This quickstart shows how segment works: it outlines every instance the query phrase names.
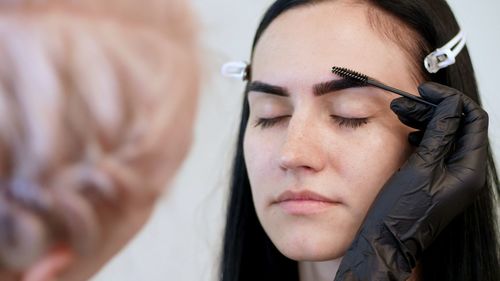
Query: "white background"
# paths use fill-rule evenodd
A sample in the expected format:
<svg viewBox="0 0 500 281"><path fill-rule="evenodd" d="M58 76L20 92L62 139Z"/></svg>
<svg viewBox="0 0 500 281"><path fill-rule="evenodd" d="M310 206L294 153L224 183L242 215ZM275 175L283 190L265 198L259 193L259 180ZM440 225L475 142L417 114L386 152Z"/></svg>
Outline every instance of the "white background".
<svg viewBox="0 0 500 281"><path fill-rule="evenodd" d="M272 1L266 0L238 1L234 0L194 0L193 3L202 26L202 40L204 52L204 79L194 145L188 158L171 186L168 193L159 203L156 211L148 224L126 249L107 265L93 280L97 281L176 280L174 281L216 280L224 217L225 200L228 188L229 171L238 124L244 83L234 80L222 78L219 74L220 65L229 60L249 60L251 42L258 22L263 12ZM473 60L481 91L484 105L490 116L490 135L496 155L500 155L500 112L498 108L500 101L499 71L500 61L500 0L469 1L465 0L449 0L453 9L468 37L468 47Z"/></svg>

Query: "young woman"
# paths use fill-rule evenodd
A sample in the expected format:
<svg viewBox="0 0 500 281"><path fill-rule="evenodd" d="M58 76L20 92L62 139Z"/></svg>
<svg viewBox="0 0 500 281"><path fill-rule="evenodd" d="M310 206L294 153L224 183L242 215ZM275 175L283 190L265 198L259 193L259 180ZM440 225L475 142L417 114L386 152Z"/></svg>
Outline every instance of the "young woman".
<svg viewBox="0 0 500 281"><path fill-rule="evenodd" d="M255 36L239 134L226 224L220 280L332 280L336 275L336 280L500 280L498 242L495 209L498 180L487 140L487 115L479 106L479 97L470 59L466 48L459 53L454 64L435 73L428 72L423 63L428 54L450 41L461 30L445 1L427 0L409 1L277 0L266 12ZM437 104L434 109L373 87L363 87L330 72L332 66L348 67Z"/></svg>
<svg viewBox="0 0 500 281"><path fill-rule="evenodd" d="M152 212L156 200L188 151L197 98L198 72L194 28L189 9L183 1L90 0L86 1L53 0L41 1L0 1L0 281L87 280L128 242L144 224Z"/></svg>

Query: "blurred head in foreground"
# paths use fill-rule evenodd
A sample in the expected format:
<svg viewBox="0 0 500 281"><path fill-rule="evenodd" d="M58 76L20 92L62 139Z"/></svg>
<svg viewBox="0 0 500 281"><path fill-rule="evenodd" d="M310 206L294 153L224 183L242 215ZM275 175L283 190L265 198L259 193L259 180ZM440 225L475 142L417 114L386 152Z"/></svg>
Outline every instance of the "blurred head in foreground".
<svg viewBox="0 0 500 281"><path fill-rule="evenodd" d="M197 102L198 82L195 30L189 10L184 1L168 0L105 0L70 1L0 0L0 280L86 280L117 252L144 224L151 213L154 203L186 155L191 141L193 120Z"/></svg>

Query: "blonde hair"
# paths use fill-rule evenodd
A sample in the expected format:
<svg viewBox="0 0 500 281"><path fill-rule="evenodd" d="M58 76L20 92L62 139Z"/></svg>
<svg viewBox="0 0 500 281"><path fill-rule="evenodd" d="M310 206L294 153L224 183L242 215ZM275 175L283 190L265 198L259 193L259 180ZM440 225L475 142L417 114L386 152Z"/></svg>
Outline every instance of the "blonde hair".
<svg viewBox="0 0 500 281"><path fill-rule="evenodd" d="M47 249L63 241L79 252L88 251L98 244L101 226L98 211L103 208L118 211L123 204L143 204L155 199L178 161L185 155L190 138L189 133L174 137L169 136L178 127L190 127L198 85L198 79L195 34L190 12L182 1L177 2L154 0L143 1L131 0L38 0L0 0L0 267L22 269L34 261ZM164 150L166 144L179 147L174 153Z"/></svg>

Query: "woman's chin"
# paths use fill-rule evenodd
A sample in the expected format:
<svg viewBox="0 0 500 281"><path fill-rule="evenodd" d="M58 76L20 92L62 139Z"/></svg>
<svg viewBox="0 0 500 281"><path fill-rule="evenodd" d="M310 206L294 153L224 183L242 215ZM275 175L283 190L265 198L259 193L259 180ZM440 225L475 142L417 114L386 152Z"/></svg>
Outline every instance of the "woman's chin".
<svg viewBox="0 0 500 281"><path fill-rule="evenodd" d="M339 258L343 256L347 250L349 244L344 245L336 244L332 244L332 240L327 244L325 243L309 241L300 241L302 242L291 243L287 243L282 246L278 245L282 243L274 243L282 254L288 258L297 261L324 261L331 260Z"/></svg>
<svg viewBox="0 0 500 281"><path fill-rule="evenodd" d="M351 216L344 215L335 211L333 215L302 218L276 217L272 220L261 220L264 230L272 242L283 255L293 260L300 261L323 261L335 259L343 256L351 244L359 226Z"/></svg>
<svg viewBox="0 0 500 281"><path fill-rule="evenodd" d="M298 261L302 261L317 262L326 261L336 259L342 257L345 253L346 252L332 253L286 253L286 254L282 252L283 255L292 260Z"/></svg>

